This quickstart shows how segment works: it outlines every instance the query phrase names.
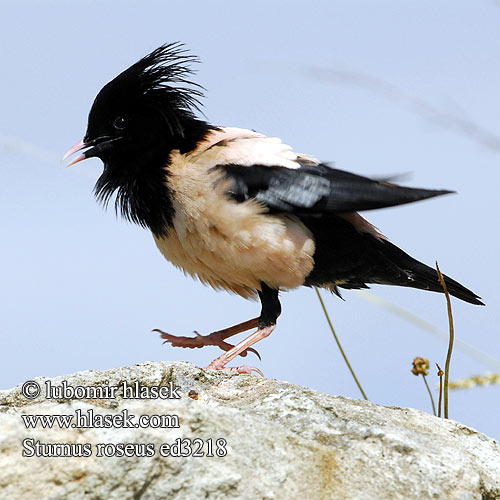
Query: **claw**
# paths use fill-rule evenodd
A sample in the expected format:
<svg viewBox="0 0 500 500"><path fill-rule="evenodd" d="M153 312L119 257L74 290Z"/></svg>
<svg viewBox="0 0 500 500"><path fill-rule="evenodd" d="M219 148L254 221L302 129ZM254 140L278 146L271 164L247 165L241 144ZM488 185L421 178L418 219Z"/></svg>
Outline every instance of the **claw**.
<svg viewBox="0 0 500 500"><path fill-rule="evenodd" d="M252 352L257 356L260 361L262 361L261 357L258 351L253 348L250 347L243 351L246 355L247 352Z"/></svg>
<svg viewBox="0 0 500 500"><path fill-rule="evenodd" d="M160 333L161 338L166 340L162 343L170 342L174 347L199 348L200 348L207 344L203 342L203 336L195 337L175 336L157 329L154 329L153 332Z"/></svg>

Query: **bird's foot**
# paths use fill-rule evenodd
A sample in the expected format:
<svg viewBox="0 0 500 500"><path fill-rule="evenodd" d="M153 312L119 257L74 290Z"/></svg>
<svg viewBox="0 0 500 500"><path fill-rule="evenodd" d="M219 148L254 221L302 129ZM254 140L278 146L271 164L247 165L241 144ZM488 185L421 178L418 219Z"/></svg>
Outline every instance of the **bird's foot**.
<svg viewBox="0 0 500 500"><path fill-rule="evenodd" d="M227 364L235 357L246 350L252 349L249 347L258 341L270 335L276 326L273 324L259 329L230 350L222 354L208 365L205 369L222 370L237 373L244 373L249 374L254 371L263 376L265 375L257 368L248 366L232 367L226 367Z"/></svg>
<svg viewBox="0 0 500 500"><path fill-rule="evenodd" d="M196 348L200 348L211 345L216 346L227 352L234 347L233 345L224 341L229 337L247 330L256 326L257 324L258 318L253 319L248 321L223 330L217 331L207 335L201 335L195 331L195 337L177 336L168 333L158 329L154 329L153 332L160 333L162 339L164 339L164 343L170 342L173 347ZM258 352L254 349L250 347L241 352L240 356L245 357L248 352L253 352L260 360L261 358Z"/></svg>
<svg viewBox="0 0 500 500"><path fill-rule="evenodd" d="M234 367L218 366L215 364L217 360L214 361L204 369L208 370L225 371L230 373L247 374L252 374L252 372L256 372L264 377L263 372L259 369L255 367L245 365L243 366Z"/></svg>

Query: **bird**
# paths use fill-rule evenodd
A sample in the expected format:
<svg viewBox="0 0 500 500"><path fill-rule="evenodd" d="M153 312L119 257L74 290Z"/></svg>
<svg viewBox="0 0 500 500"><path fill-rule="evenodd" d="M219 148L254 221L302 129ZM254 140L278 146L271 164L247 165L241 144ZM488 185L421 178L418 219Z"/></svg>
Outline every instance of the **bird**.
<svg viewBox="0 0 500 500"><path fill-rule="evenodd" d="M193 63L199 62L180 41L160 46L119 74L101 89L91 106L85 137L68 150L62 160L81 152L67 167L94 156L103 162L103 170L94 187L96 199L106 207L114 195L115 210L127 220L149 229L160 252L177 268L217 290L226 290L247 299L260 299L261 311L259 316L231 327L195 337L177 336L155 329L171 346L195 348L214 344L224 351L206 368L241 373L263 372L252 366L228 367L229 361L255 351L254 344L271 334L281 313L280 293L303 286L327 289L341 297L340 289L363 289L372 284L394 285L443 293L436 271L399 248L358 212L405 204L452 193L448 190L405 187L384 179L373 179L338 169L309 155L297 153L278 138L247 129L214 125L200 117L204 88L192 81ZM450 294L468 303L483 305L479 296L446 275L445 281ZM228 337L254 329L253 333L235 346L227 342Z"/></svg>

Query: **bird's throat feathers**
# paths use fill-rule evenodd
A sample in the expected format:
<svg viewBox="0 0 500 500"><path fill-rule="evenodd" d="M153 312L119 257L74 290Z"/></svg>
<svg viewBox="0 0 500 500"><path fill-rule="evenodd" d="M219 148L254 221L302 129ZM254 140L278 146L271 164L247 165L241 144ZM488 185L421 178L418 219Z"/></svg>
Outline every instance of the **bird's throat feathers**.
<svg viewBox="0 0 500 500"><path fill-rule="evenodd" d="M134 154L134 149L130 149L126 155L112 156L104 162L104 171L97 181L94 191L97 199L106 207L116 192L114 205L116 213L121 215L125 219L151 230L154 235L159 237L167 234L168 230L172 225L174 214L172 195L168 182L170 156L172 151L178 151L183 154L193 150L214 128L207 123L200 120L193 119L188 123L184 123L183 135L175 137L168 134L163 138L154 140L146 151L141 148L140 154Z"/></svg>

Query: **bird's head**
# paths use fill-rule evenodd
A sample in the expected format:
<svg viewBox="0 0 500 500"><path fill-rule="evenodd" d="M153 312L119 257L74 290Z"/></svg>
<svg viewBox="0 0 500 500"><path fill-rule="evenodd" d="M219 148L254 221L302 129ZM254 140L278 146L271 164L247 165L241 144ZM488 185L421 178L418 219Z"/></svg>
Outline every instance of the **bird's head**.
<svg viewBox="0 0 500 500"><path fill-rule="evenodd" d="M199 99L202 95L201 87L191 82L188 77L193 73L188 64L198 59L188 53L182 44L174 43L161 46L128 68L103 87L95 99L89 114L85 137L66 152L63 161L78 151L82 153L66 166L72 165L88 158L97 157L104 162L104 170L95 187L96 196L106 204L117 190L116 206L126 218L157 231L150 221L150 212L161 212L166 210L151 205L160 203L161 193L170 152L175 149L185 152L193 149L211 128L207 123L196 118L194 112L199 109Z"/></svg>
<svg viewBox="0 0 500 500"><path fill-rule="evenodd" d="M164 149L179 147L190 134L191 121L196 121L193 111L198 109L202 88L187 79L192 71L187 65L191 62L196 61L196 57L187 54L181 43L174 43L161 46L128 68L103 87L95 99L89 114L87 130L84 139L68 150L64 159L80 150L87 149L83 154L71 162L68 166L91 157L98 157L106 164L124 161L124 166L135 162L137 158Z"/></svg>

